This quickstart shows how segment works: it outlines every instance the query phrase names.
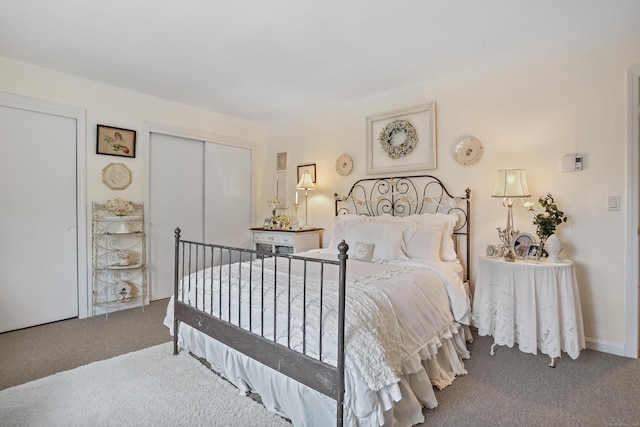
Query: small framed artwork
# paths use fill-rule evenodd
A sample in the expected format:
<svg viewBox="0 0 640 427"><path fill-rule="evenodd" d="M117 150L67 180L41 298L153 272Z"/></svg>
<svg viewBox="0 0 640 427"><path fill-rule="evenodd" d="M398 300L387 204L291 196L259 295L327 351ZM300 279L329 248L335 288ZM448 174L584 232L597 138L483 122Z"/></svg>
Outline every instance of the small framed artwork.
<svg viewBox="0 0 640 427"><path fill-rule="evenodd" d="M404 109L374 115L366 117L367 159L367 174L390 173L436 169L436 124L435 101L424 104Z"/></svg>
<svg viewBox="0 0 640 427"><path fill-rule="evenodd" d="M271 228L272 224L272 222L271 218L265 218L263 224L263 228Z"/></svg>
<svg viewBox="0 0 640 427"><path fill-rule="evenodd" d="M297 166L297 182L299 182L301 178L302 173L306 171L307 171L311 174L312 178L312 181L315 185L316 181L316 164L307 164L305 165L301 165Z"/></svg>
<svg viewBox="0 0 640 427"><path fill-rule="evenodd" d="M96 153L100 154L117 156L135 158L136 135L136 131L102 125L97 125L97 138Z"/></svg>
<svg viewBox="0 0 640 427"><path fill-rule="evenodd" d="M530 247L536 243L532 235L528 233L520 233L516 235L514 240L512 249L516 257L523 259L527 256Z"/></svg>
<svg viewBox="0 0 640 427"><path fill-rule="evenodd" d="M283 171L287 170L287 152L280 152L282 153L277 153L276 160L276 170L279 171Z"/></svg>
<svg viewBox="0 0 640 427"><path fill-rule="evenodd" d="M538 259L539 251L539 245L537 244L533 244L531 245L530 245L526 255L527 260L528 259Z"/></svg>

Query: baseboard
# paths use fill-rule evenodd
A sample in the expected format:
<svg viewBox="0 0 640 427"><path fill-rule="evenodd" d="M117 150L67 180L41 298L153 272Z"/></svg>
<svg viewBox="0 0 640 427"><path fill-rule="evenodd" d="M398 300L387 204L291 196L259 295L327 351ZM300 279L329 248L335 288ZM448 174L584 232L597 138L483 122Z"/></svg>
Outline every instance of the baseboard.
<svg viewBox="0 0 640 427"><path fill-rule="evenodd" d="M627 357L625 348L624 344L615 343L598 340L587 338L586 341L586 347L589 349L610 354Z"/></svg>

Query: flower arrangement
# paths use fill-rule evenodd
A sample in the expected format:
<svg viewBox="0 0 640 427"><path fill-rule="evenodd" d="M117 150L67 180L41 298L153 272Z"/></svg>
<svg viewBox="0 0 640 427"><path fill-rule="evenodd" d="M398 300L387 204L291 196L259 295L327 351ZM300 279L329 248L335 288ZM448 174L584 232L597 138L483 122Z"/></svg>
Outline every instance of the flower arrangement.
<svg viewBox="0 0 640 427"><path fill-rule="evenodd" d="M115 198L117 199L108 200L106 204L106 208L111 211L113 211L118 215L126 215L126 213L134 211L134 207L132 202L128 200L121 198Z"/></svg>
<svg viewBox="0 0 640 427"><path fill-rule="evenodd" d="M536 214L533 208L534 204L533 202L525 202L524 205L530 212L534 213L534 217L533 224L537 227L536 232L537 235L540 240L541 250L542 251L544 247L544 243L549 236L555 233L556 227L562 223L567 222L568 218L563 211L559 210L552 195L548 193L545 197L541 197L538 201L544 210L544 212Z"/></svg>
<svg viewBox="0 0 640 427"><path fill-rule="evenodd" d="M123 259L129 259L130 255L130 254L129 250L125 249L121 249L123 250L119 250L117 253L118 258Z"/></svg>
<svg viewBox="0 0 640 427"><path fill-rule="evenodd" d="M130 251L126 249L122 249L117 252L117 257L118 257L120 261L120 265L129 265Z"/></svg>

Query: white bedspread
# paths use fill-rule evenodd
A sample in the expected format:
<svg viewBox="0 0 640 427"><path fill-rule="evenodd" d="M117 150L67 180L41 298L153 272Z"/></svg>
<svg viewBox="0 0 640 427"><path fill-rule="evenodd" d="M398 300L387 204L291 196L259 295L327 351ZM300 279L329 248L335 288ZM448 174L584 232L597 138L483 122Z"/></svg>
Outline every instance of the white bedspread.
<svg viewBox="0 0 640 427"><path fill-rule="evenodd" d="M416 386L410 381L443 387L449 384L455 375L466 373L459 357L468 357L459 323L468 324L470 304L462 283L456 271L445 263L424 263L415 260L396 264L378 264L349 260L347 270L346 327L345 339L348 376L346 395L347 425L382 425L389 416L388 412L402 396L412 406L410 423L420 422L421 414L416 412L423 405L435 407L435 397L424 397L426 385ZM202 289L202 282L218 284L219 269L195 273L191 276L191 286L186 302L249 329L249 294L255 303L264 297L265 311L252 309L252 331L261 332L260 314L265 315L265 325L272 321L274 304L277 318L276 341L287 345L287 328L290 332L290 347L302 350L302 299L304 294L307 308L307 325L315 325L319 316L317 280L306 278L306 291L302 293L303 275L302 264L291 264L291 295L286 290L289 265L280 258L277 273L273 266L273 257L263 264L259 260L253 263L251 292L248 285L249 265L231 269L232 282L243 282L241 304L237 303L238 295L232 295L232 305L228 301L228 291L222 279L222 301ZM326 266L322 304L323 332L323 361L335 365L336 332L337 266ZM318 356L317 340L311 338L318 329L307 326L306 353ZM299 420L280 406L271 409L293 419L301 425L315 425L307 420ZM334 260L336 255L318 250L304 255ZM272 297L274 287L262 289L259 285L262 276L270 284L276 278L276 298ZM430 361L435 363L435 370L446 370L449 374L437 373L438 378L428 378ZM169 303L165 324L171 328L173 304ZM273 330L262 330L266 337L273 338ZM437 358L444 359L445 368L440 367ZM247 380L238 380L242 385L247 386ZM226 278L229 272L223 268L222 273ZM395 410L395 418L404 411Z"/></svg>

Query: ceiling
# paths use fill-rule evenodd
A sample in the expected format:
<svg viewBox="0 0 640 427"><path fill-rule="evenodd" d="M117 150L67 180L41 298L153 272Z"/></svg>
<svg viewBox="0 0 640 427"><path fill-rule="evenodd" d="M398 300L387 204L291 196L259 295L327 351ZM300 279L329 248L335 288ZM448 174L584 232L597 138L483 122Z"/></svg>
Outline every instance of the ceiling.
<svg viewBox="0 0 640 427"><path fill-rule="evenodd" d="M271 121L414 84L486 64L503 62L515 57L530 55L618 33L640 25L640 0L424 0L111 0L107 1L75 0L1 0L0 5L0 55L99 82L256 121Z"/></svg>

